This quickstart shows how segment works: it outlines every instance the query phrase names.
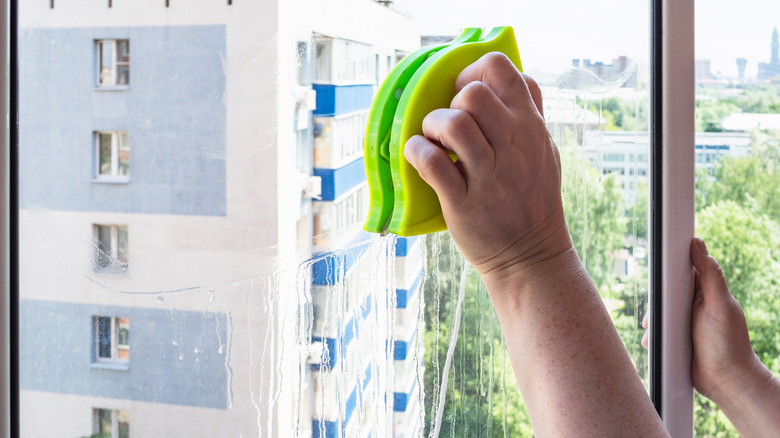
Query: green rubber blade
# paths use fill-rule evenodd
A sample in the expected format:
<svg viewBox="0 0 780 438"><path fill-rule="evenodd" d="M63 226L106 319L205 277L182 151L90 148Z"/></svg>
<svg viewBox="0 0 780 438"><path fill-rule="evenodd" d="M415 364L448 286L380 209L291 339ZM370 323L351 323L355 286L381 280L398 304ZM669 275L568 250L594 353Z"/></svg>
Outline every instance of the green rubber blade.
<svg viewBox="0 0 780 438"><path fill-rule="evenodd" d="M496 27L480 41L451 45L437 52L423 63L417 70L407 85L394 116L389 148L392 179L394 187L394 202L389 231L400 236L409 236L436 232L446 230L446 224L442 215L440 203L433 189L422 180L418 173L404 158L404 148L408 139L415 135L422 135L422 121L427 114L438 108L448 108L456 93L455 84L458 75L468 66L489 52L503 52L521 72L522 68L514 32L511 27Z"/></svg>
<svg viewBox="0 0 780 438"><path fill-rule="evenodd" d="M370 197L368 218L364 225L366 231L379 233L385 230L390 220L394 203L393 186L389 161L390 157L389 147L393 120L398 104L409 81L420 66L434 54L452 44L478 41L482 31L478 28L466 28L459 37L449 43L424 47L410 54L394 67L382 84L376 95L370 111L366 131L364 147L364 157Z"/></svg>

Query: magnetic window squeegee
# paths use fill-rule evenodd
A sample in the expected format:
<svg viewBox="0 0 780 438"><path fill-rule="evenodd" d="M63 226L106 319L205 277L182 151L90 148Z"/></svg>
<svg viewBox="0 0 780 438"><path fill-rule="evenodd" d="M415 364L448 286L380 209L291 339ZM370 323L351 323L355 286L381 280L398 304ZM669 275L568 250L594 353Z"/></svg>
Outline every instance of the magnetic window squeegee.
<svg viewBox="0 0 780 438"><path fill-rule="evenodd" d="M449 43L424 47L409 55L396 65L379 88L370 111L365 137L364 156L370 196L369 213L363 228L367 231L385 234L389 232L401 236L411 236L447 230L436 193L419 175L404 157L404 145L413 135L422 135L422 121L427 114L438 108L448 108L456 93L455 84L458 75L468 66L489 52L503 52L521 72L522 68L514 32L511 27L496 27L483 37L481 28L466 28L460 36ZM450 154L453 161L458 160L454 154Z"/></svg>

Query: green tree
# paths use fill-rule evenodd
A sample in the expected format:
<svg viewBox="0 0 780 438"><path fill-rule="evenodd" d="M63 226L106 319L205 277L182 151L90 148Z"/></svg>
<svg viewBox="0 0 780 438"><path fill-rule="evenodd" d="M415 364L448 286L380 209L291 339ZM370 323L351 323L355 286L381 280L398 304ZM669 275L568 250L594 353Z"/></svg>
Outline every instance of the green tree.
<svg viewBox="0 0 780 438"><path fill-rule="evenodd" d="M777 85L763 84L745 90L738 100L738 104L742 109L743 112L750 113L765 113L780 112L778 109L780 101L780 89Z"/></svg>
<svg viewBox="0 0 780 438"><path fill-rule="evenodd" d="M627 225L627 235L637 239L645 240L648 238L649 222L649 190L646 182L641 182L636 189L636 197L626 211Z"/></svg>
<svg viewBox="0 0 780 438"><path fill-rule="evenodd" d="M696 194L697 212L721 200L731 200L744 207L756 205L759 212L766 214L775 221L780 221L780 199L777 195L780 191L780 132L771 132L753 131L752 138L751 154L746 157L723 157L718 165L714 169L712 178L707 177L704 169L697 170Z"/></svg>
<svg viewBox="0 0 780 438"><path fill-rule="evenodd" d="M741 112L743 111L736 103L732 101L709 99L697 99L696 104L696 132L723 132L722 120L729 115Z"/></svg>
<svg viewBox="0 0 780 438"><path fill-rule="evenodd" d="M533 431L509 361L500 326L489 298L478 274L471 270L465 285L465 295L461 310L461 324L452 364L450 369L440 436L532 436ZM425 375L426 436L432 432L439 399L440 384L447 351L449 347L460 284L463 260L447 232L427 237L428 257L428 277L424 283L425 303Z"/></svg>
<svg viewBox="0 0 780 438"><path fill-rule="evenodd" d="M641 99L637 100L614 97L610 97L601 100L591 101L587 103L587 108L592 112L599 115L606 124L605 129L610 130L633 131L646 131L648 127L648 103L646 99Z"/></svg>
<svg viewBox="0 0 780 438"><path fill-rule="evenodd" d="M563 205L567 223L576 250L599 291L603 293L614 281L613 270L617 251L623 248L627 222L624 213L622 188L615 175L601 176L591 163L564 151L561 155L562 165L562 187Z"/></svg>

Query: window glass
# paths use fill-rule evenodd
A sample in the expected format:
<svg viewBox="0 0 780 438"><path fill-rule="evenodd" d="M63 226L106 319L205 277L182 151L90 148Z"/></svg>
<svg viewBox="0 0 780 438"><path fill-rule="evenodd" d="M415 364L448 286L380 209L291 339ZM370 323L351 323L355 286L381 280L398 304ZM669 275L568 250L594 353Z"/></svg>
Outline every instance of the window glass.
<svg viewBox="0 0 780 438"><path fill-rule="evenodd" d="M99 152L99 160L98 158L99 167L98 171L99 175L113 175L113 140L112 142L113 135L110 133L97 133Z"/></svg>
<svg viewBox="0 0 780 438"><path fill-rule="evenodd" d="M751 0L729 10L723 1L707 2L706 7L696 8L696 141L695 145L696 181L696 234L705 239L710 254L719 261L731 292L740 303L746 316L752 345L759 358L777 376L780 372L780 356L777 325L780 309L777 267L780 260L780 242L777 238L780 220L777 198L780 164L780 39L778 33L779 4L766 0ZM740 436L718 406L697 393L695 401L695 427L697 436ZM722 28L730 23L730 31L724 34Z"/></svg>
<svg viewBox="0 0 780 438"><path fill-rule="evenodd" d="M93 434L89 437L102 438L130 438L129 433L130 427L128 412L121 410L115 410L99 408L93 409Z"/></svg>
<svg viewBox="0 0 780 438"><path fill-rule="evenodd" d="M114 85L115 65L115 58L114 51L115 45L113 41L101 41L99 44L99 58L100 62L99 71L99 85Z"/></svg>
<svg viewBox="0 0 780 438"><path fill-rule="evenodd" d="M116 61L117 71L117 78L116 83L119 85L125 85L129 84L129 62L130 58L129 53L129 41L125 40L117 40L117 57Z"/></svg>
<svg viewBox="0 0 780 438"><path fill-rule="evenodd" d="M111 265L112 242L111 226L99 225L95 226L97 240L96 257L97 266L100 268L106 268Z"/></svg>
<svg viewBox="0 0 780 438"><path fill-rule="evenodd" d="M96 332L98 359L112 359L112 318L108 317L96 317Z"/></svg>
<svg viewBox="0 0 780 438"><path fill-rule="evenodd" d="M117 156L118 164L117 175L124 176L129 176L130 150L128 135L126 132L121 132L117 134L118 147Z"/></svg>
<svg viewBox="0 0 780 438"><path fill-rule="evenodd" d="M591 274L643 381L647 374L646 352L640 347L648 284L649 1L560 1L520 5L502 0L460 1L290 0L276 3L273 15L264 2L196 2L159 11L140 1L100 6L20 3L20 196L20 372L22 436L129 436L131 416L133 436L350 436L428 437L437 426L436 409L442 408L441 436L532 436L532 431L489 297L475 272L464 272L464 260L446 232L406 238L362 232L369 202L362 152L370 106L382 81L397 63L424 45L450 42L465 27L513 26L524 67L542 86L546 124L562 155L565 212L577 251ZM466 295L451 367L445 367L461 287ZM133 47L133 87L129 87L130 41ZM52 337L38 329L44 324L60 336Z"/></svg>

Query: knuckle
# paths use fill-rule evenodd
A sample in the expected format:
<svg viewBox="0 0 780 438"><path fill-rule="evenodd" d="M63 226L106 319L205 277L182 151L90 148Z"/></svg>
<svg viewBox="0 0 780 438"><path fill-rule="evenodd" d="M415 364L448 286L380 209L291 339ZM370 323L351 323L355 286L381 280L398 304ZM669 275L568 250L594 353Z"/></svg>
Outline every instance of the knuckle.
<svg viewBox="0 0 780 438"><path fill-rule="evenodd" d="M483 59L487 66L492 67L498 68L502 68L506 67L511 64L514 69L514 66L506 55L500 52L490 52L483 56Z"/></svg>
<svg viewBox="0 0 780 438"><path fill-rule="evenodd" d="M441 130L444 137L457 136L462 136L466 131L470 123L472 123L472 118L465 110L455 109L447 113L449 114L442 120Z"/></svg>
<svg viewBox="0 0 780 438"><path fill-rule="evenodd" d="M441 172L443 164L439 156L438 150L434 149L425 149L427 150L421 151L417 159L416 167L420 176L427 180L431 176L436 175Z"/></svg>
<svg viewBox="0 0 780 438"><path fill-rule="evenodd" d="M480 81L473 81L465 86L458 95L454 107L458 109L479 107L480 103L484 101L486 93L490 92L489 87L484 83Z"/></svg>
<svg viewBox="0 0 780 438"><path fill-rule="evenodd" d="M537 81L530 76L524 73L520 73L520 75L526 83L528 87L530 92L535 95L541 95L541 89Z"/></svg>

